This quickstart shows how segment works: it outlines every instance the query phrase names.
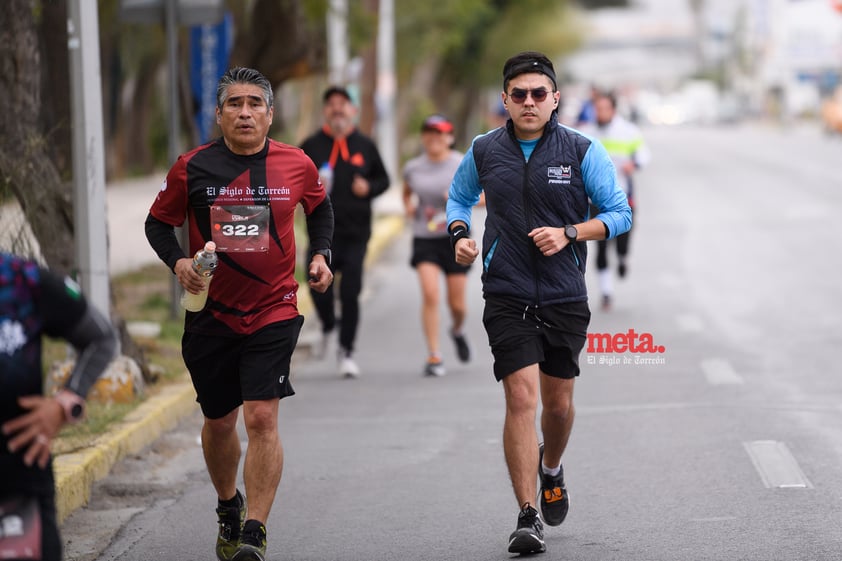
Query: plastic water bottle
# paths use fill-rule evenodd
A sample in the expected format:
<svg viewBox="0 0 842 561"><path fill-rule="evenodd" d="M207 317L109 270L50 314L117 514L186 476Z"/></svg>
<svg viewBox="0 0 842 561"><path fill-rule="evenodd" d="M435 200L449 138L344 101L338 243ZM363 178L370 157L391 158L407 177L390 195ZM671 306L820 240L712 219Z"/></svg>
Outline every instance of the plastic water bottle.
<svg viewBox="0 0 842 561"><path fill-rule="evenodd" d="M216 253L216 244L210 241L205 244L204 248L198 251L194 256L192 265L194 270L203 277L205 287L200 293L196 294L191 293L185 290L182 295L180 302L182 307L187 311L196 312L201 311L205 305L208 293L209 285L218 263L218 257Z"/></svg>
<svg viewBox="0 0 842 561"><path fill-rule="evenodd" d="M328 194L332 191L333 174L333 170L331 166L326 162L319 169L319 176L324 188Z"/></svg>

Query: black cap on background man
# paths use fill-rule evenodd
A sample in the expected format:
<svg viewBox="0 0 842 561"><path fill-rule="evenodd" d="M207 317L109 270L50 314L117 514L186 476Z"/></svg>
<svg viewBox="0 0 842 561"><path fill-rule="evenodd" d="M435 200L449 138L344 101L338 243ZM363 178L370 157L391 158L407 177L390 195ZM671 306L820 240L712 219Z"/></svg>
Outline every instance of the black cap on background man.
<svg viewBox="0 0 842 561"><path fill-rule="evenodd" d="M326 89L323 95L323 102L327 102L331 96L337 94L342 96L349 101L353 101L351 95L345 87L337 85L333 85Z"/></svg>

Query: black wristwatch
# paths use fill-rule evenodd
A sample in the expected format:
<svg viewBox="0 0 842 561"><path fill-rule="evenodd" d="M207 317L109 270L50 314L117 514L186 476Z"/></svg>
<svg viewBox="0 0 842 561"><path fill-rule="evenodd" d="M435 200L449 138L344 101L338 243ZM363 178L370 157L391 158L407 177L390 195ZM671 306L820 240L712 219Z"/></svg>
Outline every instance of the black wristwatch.
<svg viewBox="0 0 842 561"><path fill-rule="evenodd" d="M567 239L571 242L576 242L578 238L578 232L577 228L573 225L564 225L564 234Z"/></svg>
<svg viewBox="0 0 842 561"><path fill-rule="evenodd" d="M84 418L85 410L85 400L75 393L69 390L60 390L55 396L56 401L61 405L64 412L66 421L71 424L79 423Z"/></svg>
<svg viewBox="0 0 842 561"><path fill-rule="evenodd" d="M330 249L317 249L312 251L310 256L311 260L314 255L321 255L325 257L326 262L329 267L332 262L332 253Z"/></svg>

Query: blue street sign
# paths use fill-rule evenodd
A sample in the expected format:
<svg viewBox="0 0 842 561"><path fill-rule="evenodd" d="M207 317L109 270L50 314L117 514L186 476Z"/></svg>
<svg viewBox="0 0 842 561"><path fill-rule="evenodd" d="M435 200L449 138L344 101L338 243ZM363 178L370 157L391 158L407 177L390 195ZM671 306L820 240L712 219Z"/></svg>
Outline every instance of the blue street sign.
<svg viewBox="0 0 842 561"><path fill-rule="evenodd" d="M219 24L210 24L194 26L190 28L190 78L195 110L195 117L201 143L208 141L212 133L215 121L216 99L216 89L219 78L227 70L233 37L233 16L227 12Z"/></svg>

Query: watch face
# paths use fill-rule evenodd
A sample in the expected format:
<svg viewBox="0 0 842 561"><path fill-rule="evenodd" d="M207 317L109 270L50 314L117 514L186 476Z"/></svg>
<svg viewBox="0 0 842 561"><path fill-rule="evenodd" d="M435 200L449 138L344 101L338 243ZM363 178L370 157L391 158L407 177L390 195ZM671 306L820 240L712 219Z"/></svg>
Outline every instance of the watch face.
<svg viewBox="0 0 842 561"><path fill-rule="evenodd" d="M81 404L74 404L70 410L70 414L73 419L81 419L85 410Z"/></svg>
<svg viewBox="0 0 842 561"><path fill-rule="evenodd" d="M570 225L572 226L567 226L565 232L566 237L571 241L575 241L576 240L578 236L578 232L575 226Z"/></svg>

